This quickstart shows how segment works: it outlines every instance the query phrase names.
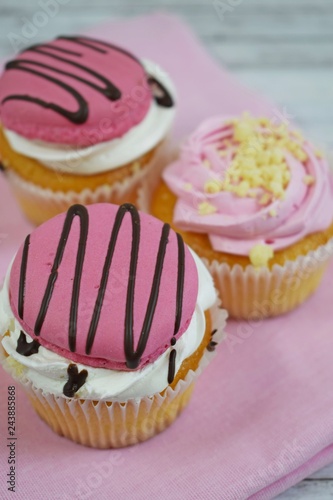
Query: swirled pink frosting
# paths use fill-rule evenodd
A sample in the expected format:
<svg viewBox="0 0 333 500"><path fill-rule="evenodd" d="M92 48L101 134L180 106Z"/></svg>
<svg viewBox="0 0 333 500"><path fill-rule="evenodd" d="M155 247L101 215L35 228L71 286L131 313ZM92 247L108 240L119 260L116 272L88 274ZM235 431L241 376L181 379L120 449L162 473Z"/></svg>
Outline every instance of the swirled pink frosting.
<svg viewBox="0 0 333 500"><path fill-rule="evenodd" d="M275 250L286 248L309 234L327 229L333 220L333 180L326 160L321 158L311 143L307 141L300 143L308 158L302 162L289 151L282 151L290 173L290 179L285 191L284 199L273 199L265 206L259 204L258 198L264 191L260 188L256 197L240 197L233 193L223 190L216 193L206 193L204 187L206 182L213 177L221 179L228 169L237 149L237 142L233 141L234 127L228 117L215 117L204 121L183 145L179 159L170 165L164 172L163 177L165 182L178 199L174 211L174 223L182 229L208 234L212 247L217 251L246 256L256 244L268 244ZM201 216L198 206L205 201L215 211ZM226 139L229 143L223 157L218 152ZM311 176L313 183L305 182L306 176ZM210 169L204 162L209 161ZM299 140L293 136L296 143Z"/></svg>

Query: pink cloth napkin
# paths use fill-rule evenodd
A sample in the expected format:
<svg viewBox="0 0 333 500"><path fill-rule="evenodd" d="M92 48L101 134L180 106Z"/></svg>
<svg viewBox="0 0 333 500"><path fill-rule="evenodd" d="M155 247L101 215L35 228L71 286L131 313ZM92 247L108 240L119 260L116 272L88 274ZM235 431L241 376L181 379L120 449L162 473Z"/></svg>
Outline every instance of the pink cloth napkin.
<svg viewBox="0 0 333 500"><path fill-rule="evenodd" d="M277 319L251 324L230 321L227 328L229 337L219 349L218 355L198 382L191 405L171 428L150 441L128 449L104 451L88 449L58 437L35 415L21 389L17 388L17 498L52 499L122 498L215 499L233 500L271 498L329 462L333 460L333 406L332 402L333 358L333 322L331 310L333 299L333 264L328 271L320 289L306 304L293 313ZM215 113L237 113L245 110L277 116L273 105L244 88L210 58L189 30L178 19L166 14L155 14L136 19L107 24L94 30L93 34L120 43L143 57L158 61L173 77L179 92L179 110L175 131L178 140L190 131L204 118ZM7 188L5 181L0 179L0 280L16 249L31 228L23 219ZM2 480L0 486L0 498L13 498L6 488L3 474L8 471L7 456L7 386L13 382L1 371L0 401L2 434L0 445Z"/></svg>

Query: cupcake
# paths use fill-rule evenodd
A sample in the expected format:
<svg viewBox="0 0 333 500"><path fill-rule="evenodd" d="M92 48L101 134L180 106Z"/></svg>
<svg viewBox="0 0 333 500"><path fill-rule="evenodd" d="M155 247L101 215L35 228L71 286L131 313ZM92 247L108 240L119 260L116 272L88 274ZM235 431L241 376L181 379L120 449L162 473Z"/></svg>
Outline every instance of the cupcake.
<svg viewBox="0 0 333 500"><path fill-rule="evenodd" d="M189 402L195 379L210 359L217 344L222 337L226 314L219 305L212 279L202 262L183 242L182 238L167 225L148 215L139 213L133 205L94 204L89 206L76 205L37 228L27 238L15 257L8 271L0 297L0 327L3 368L24 386L37 413L57 433L84 445L100 448L120 447L146 440L169 426Z"/></svg>
<svg viewBox="0 0 333 500"><path fill-rule="evenodd" d="M81 36L62 36L51 42L32 46L7 63L0 81L0 157L13 191L24 213L34 224L38 224L66 210L74 203L90 204L100 202L135 202L138 190L147 176L152 180L163 165L167 152L167 138L175 113L175 94L173 85L168 76L152 62L139 60L128 51L106 42Z"/></svg>
<svg viewBox="0 0 333 500"><path fill-rule="evenodd" d="M179 231L186 243L192 247L204 261L213 275L224 306L232 317L252 319L278 315L292 310L310 296L318 286L333 251L333 183L327 162L319 151L297 131L282 123L278 124L266 118L255 118L246 114L240 118L219 117L208 119L190 136L183 146L178 160L171 164L163 173L163 180L154 193L150 208L152 214L166 221Z"/></svg>

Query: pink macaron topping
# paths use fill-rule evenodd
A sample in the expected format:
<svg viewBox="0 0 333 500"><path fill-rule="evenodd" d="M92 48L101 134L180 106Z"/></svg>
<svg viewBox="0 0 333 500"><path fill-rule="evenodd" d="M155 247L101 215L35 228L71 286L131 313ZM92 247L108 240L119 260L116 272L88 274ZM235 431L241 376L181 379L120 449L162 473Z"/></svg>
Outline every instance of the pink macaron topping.
<svg viewBox="0 0 333 500"><path fill-rule="evenodd" d="M86 207L79 205L72 206L67 213L55 217L32 232L18 252L13 263L10 278L10 300L12 311L25 332L41 345L73 361L89 366L121 370L138 369L154 361L170 347L187 330L195 309L198 292L198 276L195 262L189 250L180 236L160 221L148 215L138 212L133 205L96 204Z"/></svg>
<svg viewBox="0 0 333 500"><path fill-rule="evenodd" d="M61 37L48 43L32 46L7 63L0 81L0 118L3 126L29 139L41 140L46 142L73 145L84 147L118 138L143 120L148 111L153 98L149 78L139 60L123 49L99 40L79 36L77 37Z"/></svg>

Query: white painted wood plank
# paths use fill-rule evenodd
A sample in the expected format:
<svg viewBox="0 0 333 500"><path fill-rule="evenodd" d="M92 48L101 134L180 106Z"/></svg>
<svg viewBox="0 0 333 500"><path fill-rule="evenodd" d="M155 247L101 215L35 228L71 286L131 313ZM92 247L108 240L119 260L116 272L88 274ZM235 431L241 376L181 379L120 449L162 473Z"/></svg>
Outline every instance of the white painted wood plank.
<svg viewBox="0 0 333 500"><path fill-rule="evenodd" d="M300 14L299 7L303 16L309 12L322 11L332 11L332 4L331 0L271 0L267 1L259 0L235 0L229 4L234 5L238 2L238 6L243 5L247 9L253 11L258 10L269 11L273 11L277 13L292 13L296 11ZM142 0L139 5L144 6L155 7L161 5L172 8L178 5L188 6L192 8L199 7L203 7L207 6L207 0ZM35 0L1 0L2 7L17 9L18 8L34 8L39 3ZM121 5L135 5L137 0L94 0L93 5L108 7L109 5L113 7ZM83 7L92 6L91 0L68 0L66 5L71 5ZM65 4L65 0L61 1Z"/></svg>
<svg viewBox="0 0 333 500"><path fill-rule="evenodd" d="M263 68L299 68L310 67L314 69L318 67L324 67L331 68L333 64L333 59L332 42L321 41L316 44L302 40L302 41L291 43L280 42L279 44L266 42L267 43L244 43L244 41L228 41L228 43L221 43L218 41L214 41L209 45L214 54L219 60L233 69L250 67Z"/></svg>
<svg viewBox="0 0 333 500"><path fill-rule="evenodd" d="M275 497L279 500L331 500L333 497L333 481L309 480L305 480L300 483L277 497Z"/></svg>
<svg viewBox="0 0 333 500"><path fill-rule="evenodd" d="M230 36L241 40L249 37L257 39L268 38L276 40L292 39L315 40L326 38L333 39L331 15L333 8L329 11L316 10L308 15L296 13L276 12L272 10L257 9L259 10L248 9L247 1L230 10L219 9L217 4L212 0L203 5L196 6L176 4L172 7L172 11L185 17L190 24L196 27L199 34L206 37L219 37ZM91 22L104 16L111 16L132 15L151 11L152 8L167 5L160 2L149 5L139 3L114 5L110 4L103 6L93 3L84 6L78 5L73 0L66 5L59 6L59 12L51 21L58 24L68 17L79 21L90 18ZM35 14L43 10L36 2L32 7L25 3L19 10L1 7L1 20L9 30L10 24L23 25L22 18L26 18L32 21ZM237 1L235 0L221 0L223 5L228 5L228 1ZM80 16L76 15L80 8ZM13 12L16 14L14 19Z"/></svg>
<svg viewBox="0 0 333 500"><path fill-rule="evenodd" d="M292 120L296 123L303 129L307 136L320 146L333 151L333 127L332 116L333 96L332 73L330 69L319 69L315 71L311 68L306 70L288 69L275 69L268 71L264 69L252 69L235 71L236 76L245 84L249 87L255 89L260 93L267 95L274 103L276 103L290 115Z"/></svg>
<svg viewBox="0 0 333 500"><path fill-rule="evenodd" d="M323 468L311 475L310 479L319 479L324 480L329 479L333 480L333 463Z"/></svg>

